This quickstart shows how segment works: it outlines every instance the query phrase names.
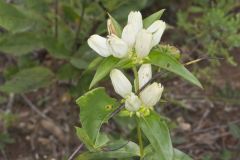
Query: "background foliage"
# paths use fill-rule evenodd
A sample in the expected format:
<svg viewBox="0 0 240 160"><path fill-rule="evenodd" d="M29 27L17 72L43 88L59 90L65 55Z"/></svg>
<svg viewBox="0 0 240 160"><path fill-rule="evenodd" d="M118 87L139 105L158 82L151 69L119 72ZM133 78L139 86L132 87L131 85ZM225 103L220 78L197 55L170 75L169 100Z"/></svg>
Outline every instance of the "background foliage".
<svg viewBox="0 0 240 160"><path fill-rule="evenodd" d="M4 156L6 146L18 142L11 137L11 126L18 121L18 110L12 113L8 108L9 100L14 95L20 97L30 92L30 95L36 93L40 95L40 100L35 103L41 106L48 102L48 96L41 96L41 90L52 90L53 86L57 88L63 85L67 87L67 93L72 97L76 97L88 91L91 81L94 76L95 70L100 68L104 62L102 58L96 58L97 54L92 51L86 44L87 39L92 33L106 34L106 21L108 12L123 25L126 21L127 15L132 10L141 10L144 16L159 10L159 9L166 8L163 18L168 24L168 30L163 37L163 42L169 42L180 47L182 61L189 61L197 58L208 57L214 58L219 57L224 57L224 62L213 60L193 66L194 72L201 73L203 68L208 69L199 78L205 81L204 88L210 88L206 96L208 101L221 102L225 107L234 106L239 107L240 92L235 81L233 85L214 82L209 85L207 77L213 79L210 71L215 70L228 63L236 67L230 68L233 72L229 70L224 70L224 75L227 71L232 75L238 72L238 57L240 42L239 28L240 24L239 7L239 2L236 0L221 0L217 1L209 0L198 0L180 1L150 0L74 0L14 0L10 1L0 0L0 92L1 90L0 98L1 110L0 117L1 121L0 126L0 150ZM217 159L231 160L240 155L227 147L222 147L218 154L205 152L202 156L198 156L204 159ZM113 125L125 128L121 132L132 137L134 132L135 124L130 122L126 127L124 120L115 120ZM174 106L186 108L190 105L185 100L180 101L173 100L175 97L166 93L166 99ZM228 123L229 132L235 139L239 140L239 125L236 123ZM124 154L128 154L129 149L137 150L135 142L131 142L123 148ZM108 145L109 149L115 149L127 143L125 140ZM110 141L102 134L99 142L95 142L95 147L98 147ZM196 93L188 86L181 90L181 95L185 93L192 96ZM81 128L76 129L81 140L89 142ZM154 157L153 150L151 146L145 152L150 158ZM176 84L168 82L162 82L170 86L169 90L174 92ZM96 85L99 80L105 77L107 73L100 73L100 76L91 85ZM90 158L95 155L85 152L79 159ZM191 117L192 109L186 110L181 113L187 117ZM226 118L219 123L232 122L226 115L224 107L224 114ZM167 120L167 125L171 128L175 128L176 124ZM172 142L176 145L185 139L180 139L174 138ZM114 134L112 138L118 137L116 127L112 127ZM175 76L166 75L167 80L172 80ZM111 157L119 152L113 152L108 155L101 155ZM51 96L57 99L57 101L62 101L55 94ZM234 142L234 146L238 147L240 141ZM57 158L63 158L67 155L61 155ZM174 150L175 155L181 151ZM219 114L218 110L214 110L214 113ZM91 142L88 147L93 149ZM108 67L110 62L105 62ZM215 76L216 80L222 79ZM194 155L198 155L198 153L190 153ZM220 69L219 75L223 74ZM237 83L239 77L236 75ZM133 152L136 156L139 153ZM112 61L112 66L116 61ZM230 138L229 142L234 141ZM167 64L161 64L162 67ZM79 121L77 117L75 121ZM103 83L103 85L110 86Z"/></svg>

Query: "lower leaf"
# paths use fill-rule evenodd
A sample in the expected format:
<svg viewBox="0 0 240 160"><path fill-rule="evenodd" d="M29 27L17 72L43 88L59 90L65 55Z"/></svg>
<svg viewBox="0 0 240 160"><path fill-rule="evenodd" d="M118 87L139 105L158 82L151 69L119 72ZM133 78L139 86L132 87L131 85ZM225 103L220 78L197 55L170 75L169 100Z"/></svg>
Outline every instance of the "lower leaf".
<svg viewBox="0 0 240 160"><path fill-rule="evenodd" d="M159 156L158 155L155 151L151 145L150 145L146 147L145 146L144 153L144 159L142 160L159 160ZM175 148L174 147L173 153L174 151L174 156L172 160L192 160L192 158L183 152Z"/></svg>
<svg viewBox="0 0 240 160"><path fill-rule="evenodd" d="M86 93L82 96L78 98L76 102L80 107L80 119L82 126L82 128L93 144L94 148L96 148L102 145L102 144L105 140L101 137L100 132L99 133L102 124L108 121L109 115L113 112L116 107L116 100L108 96L104 89L105 88L96 88ZM79 133L82 131L83 133L83 131L78 129Z"/></svg>
<svg viewBox="0 0 240 160"><path fill-rule="evenodd" d="M173 158L173 149L169 132L168 128L165 122L160 119L159 115L158 115L155 113L151 113L150 115L145 117L141 117L139 120L140 126L143 132L147 138L154 149L159 159L164 160L172 160Z"/></svg>
<svg viewBox="0 0 240 160"><path fill-rule="evenodd" d="M76 159L77 160L103 160L117 158L126 158L135 157L140 155L139 150L139 149L138 145L133 142L130 142L122 148L117 150L104 152L105 151L95 152L85 152L79 155Z"/></svg>

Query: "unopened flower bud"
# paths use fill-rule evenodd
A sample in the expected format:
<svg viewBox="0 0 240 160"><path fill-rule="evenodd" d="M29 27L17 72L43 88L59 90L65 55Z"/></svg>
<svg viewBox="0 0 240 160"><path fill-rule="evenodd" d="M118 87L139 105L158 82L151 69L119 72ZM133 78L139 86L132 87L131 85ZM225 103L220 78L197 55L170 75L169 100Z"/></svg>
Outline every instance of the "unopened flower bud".
<svg viewBox="0 0 240 160"><path fill-rule="evenodd" d="M147 86L144 90L140 92L140 98L144 104L144 105L148 107L152 107L160 100L164 87L159 83L153 82L155 83L151 83L153 84Z"/></svg>
<svg viewBox="0 0 240 160"><path fill-rule="evenodd" d="M134 26L134 30L138 32L139 31L143 28L143 24L142 17L141 13L138 11L131 11L128 16L128 24L132 24Z"/></svg>
<svg viewBox="0 0 240 160"><path fill-rule="evenodd" d="M145 64L141 65L141 66L138 72L139 85L139 89L141 89L152 77L152 73L151 64Z"/></svg>
<svg viewBox="0 0 240 160"><path fill-rule="evenodd" d="M165 22L161 20L158 20L156 21L147 28L147 31L151 32L153 34L152 47L156 45L160 42L162 35L166 27L166 26Z"/></svg>
<svg viewBox="0 0 240 160"><path fill-rule="evenodd" d="M117 69L113 69L110 73L110 77L115 91L117 93L122 97L124 98L128 96L132 91L132 86L130 82L121 71Z"/></svg>
<svg viewBox="0 0 240 160"><path fill-rule="evenodd" d="M92 35L88 40L88 42L87 40L89 46L101 56L106 57L110 56L111 55L108 44L107 43L107 39L98 35Z"/></svg>
<svg viewBox="0 0 240 160"><path fill-rule="evenodd" d="M125 103L125 107L128 111L133 112L138 111L141 105L141 102L139 98L138 99L138 95L137 97L134 93L132 93L128 96L127 97Z"/></svg>
<svg viewBox="0 0 240 160"><path fill-rule="evenodd" d="M149 53L152 47L152 38L153 38L152 34L148 31L144 29L142 29L138 34L136 40L135 48L137 56L141 58L146 57Z"/></svg>

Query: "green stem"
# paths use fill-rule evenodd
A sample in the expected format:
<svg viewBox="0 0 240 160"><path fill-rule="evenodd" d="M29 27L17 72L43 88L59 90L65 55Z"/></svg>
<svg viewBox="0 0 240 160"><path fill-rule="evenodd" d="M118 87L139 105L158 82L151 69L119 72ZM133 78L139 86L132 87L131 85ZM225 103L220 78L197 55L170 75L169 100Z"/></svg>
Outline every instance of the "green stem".
<svg viewBox="0 0 240 160"><path fill-rule="evenodd" d="M55 38L58 38L58 0L55 0L55 5L54 3L55 7L54 5L55 15L55 21L54 24L55 22L54 26L55 24L54 28L55 32L54 34Z"/></svg>
<svg viewBox="0 0 240 160"><path fill-rule="evenodd" d="M83 22L82 22L84 18L85 10L85 6L83 2L82 7L82 8L80 16L77 21L77 27L75 36L74 41L72 47L72 55L75 54L75 53L78 49L78 43L81 29L82 25Z"/></svg>
<svg viewBox="0 0 240 160"><path fill-rule="evenodd" d="M144 153L144 149L143 145L142 136L141 129L139 123L137 122L138 123L137 126L137 130L138 140L140 148L140 160L143 158Z"/></svg>
<svg viewBox="0 0 240 160"><path fill-rule="evenodd" d="M140 160L143 158L144 152L144 148L142 139L142 135L140 126L138 120L137 121L137 131L138 141L140 148ZM135 65L132 69L133 69L134 77L134 83L135 93L137 94L139 90L139 79L138 75L137 68Z"/></svg>
<svg viewBox="0 0 240 160"><path fill-rule="evenodd" d="M138 93L139 87L139 81L138 74L136 66L133 67L134 76L135 80L134 78L134 83L135 93Z"/></svg>

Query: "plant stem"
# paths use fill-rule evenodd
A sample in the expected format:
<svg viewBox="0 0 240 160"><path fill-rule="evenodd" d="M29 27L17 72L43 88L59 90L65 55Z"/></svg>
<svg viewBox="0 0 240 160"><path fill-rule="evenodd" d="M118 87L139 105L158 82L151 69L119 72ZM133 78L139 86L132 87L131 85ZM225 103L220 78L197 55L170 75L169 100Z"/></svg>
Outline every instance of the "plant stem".
<svg viewBox="0 0 240 160"><path fill-rule="evenodd" d="M54 8L55 12L55 27L54 25L55 29L54 28L55 31L54 35L56 39L57 37L58 39L58 0L55 0Z"/></svg>
<svg viewBox="0 0 240 160"><path fill-rule="evenodd" d="M139 124L137 120L138 125L137 123L137 130L138 140L140 148L140 160L143 158L144 150L143 144L142 137L141 129Z"/></svg>
<svg viewBox="0 0 240 160"><path fill-rule="evenodd" d="M73 160L73 159L76 155L82 148L83 147L83 143L81 143L77 148L70 156L68 159L69 160Z"/></svg>
<svg viewBox="0 0 240 160"><path fill-rule="evenodd" d="M138 120L137 121L137 131L138 141L140 148L140 160L143 158L144 150L142 138L142 135L140 126ZM138 75L137 68L135 65L132 69L133 69L134 75L134 83L135 93L137 94L139 91L139 79Z"/></svg>
<svg viewBox="0 0 240 160"><path fill-rule="evenodd" d="M72 48L72 54L73 54L77 51L78 47L78 42L79 38L82 25L83 22L82 22L84 18L85 9L85 5L83 4L80 16L78 19L77 23L77 27L75 36Z"/></svg>
<svg viewBox="0 0 240 160"><path fill-rule="evenodd" d="M133 69L134 77L134 85L135 93L137 93L139 89L139 81L138 74L136 66L135 66L131 69Z"/></svg>

